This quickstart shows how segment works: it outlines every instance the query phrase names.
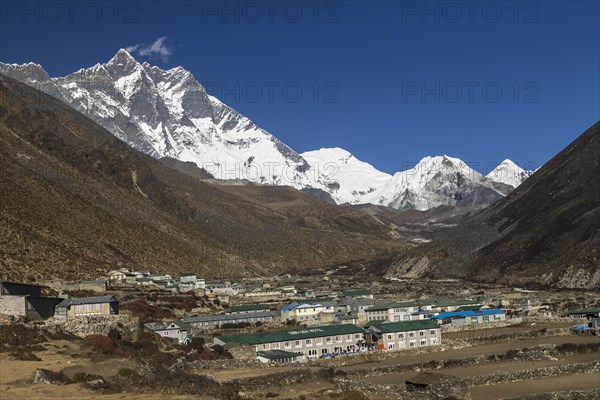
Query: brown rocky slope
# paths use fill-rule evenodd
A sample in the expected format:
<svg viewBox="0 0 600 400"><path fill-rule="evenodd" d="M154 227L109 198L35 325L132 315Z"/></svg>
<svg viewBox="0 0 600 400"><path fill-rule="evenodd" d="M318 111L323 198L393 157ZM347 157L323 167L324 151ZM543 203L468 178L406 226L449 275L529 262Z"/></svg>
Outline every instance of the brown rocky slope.
<svg viewBox="0 0 600 400"><path fill-rule="evenodd" d="M150 269L173 274L189 270L213 277L228 275L272 275L279 272L322 268L326 266L348 263L363 263L398 251L404 247L391 239L390 229L366 213L324 203L289 187L233 187L205 184L198 179L170 168L155 160L134 150L102 128L56 99L4 76L0 76L0 267L0 279L37 280L60 278L95 277L119 266Z"/></svg>
<svg viewBox="0 0 600 400"><path fill-rule="evenodd" d="M596 123L551 160L508 196L473 216L467 221L445 232L445 237L420 247L410 254L398 256L386 274L391 277L428 275L434 277L466 278L472 280L486 282L499 282L520 286L539 286L600 288L600 123Z"/></svg>

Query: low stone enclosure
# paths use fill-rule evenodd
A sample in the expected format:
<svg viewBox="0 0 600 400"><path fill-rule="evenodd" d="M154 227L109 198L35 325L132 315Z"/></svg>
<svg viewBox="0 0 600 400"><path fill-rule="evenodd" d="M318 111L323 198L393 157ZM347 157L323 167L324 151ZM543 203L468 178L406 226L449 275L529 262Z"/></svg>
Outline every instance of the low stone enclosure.
<svg viewBox="0 0 600 400"><path fill-rule="evenodd" d="M268 387L277 393L277 388L301 382L310 382L322 380L336 384L339 392L358 391L368 396L384 394L391 399L414 400L437 399L469 399L469 387L476 386L489 385L502 382L515 382L582 373L600 373L600 361L569 364L466 378L457 378L443 372L443 368L475 365L486 362L548 360L567 355L600 351L600 343L588 344L540 345L520 350L511 350L501 354L493 354L462 358L401 365L387 365L347 370L343 370L333 367L299 365L283 371L255 377L234 380L235 385L245 392L250 392ZM422 371L426 373L434 373L441 376L425 387L416 389L402 382L395 384L375 384L364 381L364 377L377 376L387 374L406 373L413 371ZM254 367L254 363L249 361L226 360L213 365L218 369L229 369ZM191 368L201 371L206 363L195 362L190 364ZM561 397L547 397L551 400ZM539 399L546 400L546 396Z"/></svg>
<svg viewBox="0 0 600 400"><path fill-rule="evenodd" d="M84 338L89 335L96 334L102 334L107 335L110 331L114 329L118 330L124 340L136 340L140 330L138 318L132 317L125 315L100 315L98 316L85 316L73 318L52 318L41 323L43 327L52 332L66 332Z"/></svg>

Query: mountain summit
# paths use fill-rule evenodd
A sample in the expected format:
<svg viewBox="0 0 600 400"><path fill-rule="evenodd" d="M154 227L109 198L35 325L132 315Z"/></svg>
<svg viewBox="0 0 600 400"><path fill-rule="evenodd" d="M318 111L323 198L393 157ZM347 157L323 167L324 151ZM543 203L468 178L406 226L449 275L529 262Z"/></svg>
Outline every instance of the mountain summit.
<svg viewBox="0 0 600 400"><path fill-rule="evenodd" d="M375 203L392 207L425 209L441 205L476 206L486 205L506 195L511 190L504 185L494 184L493 180L513 186L519 186L500 173L484 178L457 159L446 157L430 157L423 159L415 169L397 173L393 177L356 158L348 152L339 148L318 150L300 154L235 110L208 94L192 73L181 67L164 70L145 62L141 64L124 49L120 49L108 62L79 70L65 77L52 78L37 64L0 64L1 73L48 93L82 113L134 148L158 159L167 157L185 162L192 162L217 179L230 180L244 180L259 184L291 186L317 195L324 192L339 204Z"/></svg>
<svg viewBox="0 0 600 400"><path fill-rule="evenodd" d="M526 179L535 172L530 170L525 170L517 165L513 161L506 159L501 163L493 170L489 174L485 175L490 179L494 181L504 183L511 186L515 188L522 184Z"/></svg>
<svg viewBox="0 0 600 400"><path fill-rule="evenodd" d="M434 207L448 205L462 207L479 207L490 204L511 192L512 188L502 183L492 181L474 170L461 160L443 155L445 156L427 157L423 158L415 167L408 170L396 173L385 185L381 191L375 193L368 198L369 202L396 208L414 208L420 210L424 210Z"/></svg>

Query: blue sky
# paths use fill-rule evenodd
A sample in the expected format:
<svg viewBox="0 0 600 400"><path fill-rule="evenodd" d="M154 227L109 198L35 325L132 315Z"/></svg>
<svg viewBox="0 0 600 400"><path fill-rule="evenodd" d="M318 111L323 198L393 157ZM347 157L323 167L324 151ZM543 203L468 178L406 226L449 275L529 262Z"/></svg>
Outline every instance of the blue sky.
<svg viewBox="0 0 600 400"><path fill-rule="evenodd" d="M20 2L7 0L0 3L0 61L21 63L31 61L42 64L51 76L60 76L110 59L119 48L130 47L137 59L168 68L180 65L193 72L209 91L300 152L323 147L343 147L379 169L391 173L406 168L425 156L445 154L463 159L485 173L491 164L509 158L524 166L540 166L600 118L600 6L598 1L468 2L414 1L306 1L94 2ZM158 38L165 38L152 48Z"/></svg>

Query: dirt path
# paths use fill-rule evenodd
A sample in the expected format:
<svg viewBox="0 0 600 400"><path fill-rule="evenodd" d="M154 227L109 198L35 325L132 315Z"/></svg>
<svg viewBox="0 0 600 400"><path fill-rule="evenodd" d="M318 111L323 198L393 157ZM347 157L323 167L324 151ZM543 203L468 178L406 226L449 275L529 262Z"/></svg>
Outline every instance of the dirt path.
<svg viewBox="0 0 600 400"><path fill-rule="evenodd" d="M600 388L600 376L594 372L587 374L579 374L527 381L511 382L485 386L480 386L471 388L471 396L472 400L496 400L504 398L559 391L574 390L582 390Z"/></svg>
<svg viewBox="0 0 600 400"><path fill-rule="evenodd" d="M467 348L412 355L402 354L402 351L398 351L396 357L391 358L376 362L368 362L360 363L339 367L339 369L348 371L357 369L383 366L390 365L401 365L417 363L424 363L433 360L439 360L456 359L487 354L500 354L512 350L544 344L552 344L557 345L567 343L595 343L600 341L600 337L590 336L556 336L554 337L543 337L507 342L480 344Z"/></svg>
<svg viewBox="0 0 600 400"><path fill-rule="evenodd" d="M553 360L494 362L462 367L444 368L441 372L458 377L473 377L534 369L567 364L592 362L598 360L599 355L595 353L590 353L586 354L579 354L554 361ZM403 383L408 379L413 377L419 373L411 370L411 372L396 374L389 374L364 378L365 381L378 384L396 384Z"/></svg>

